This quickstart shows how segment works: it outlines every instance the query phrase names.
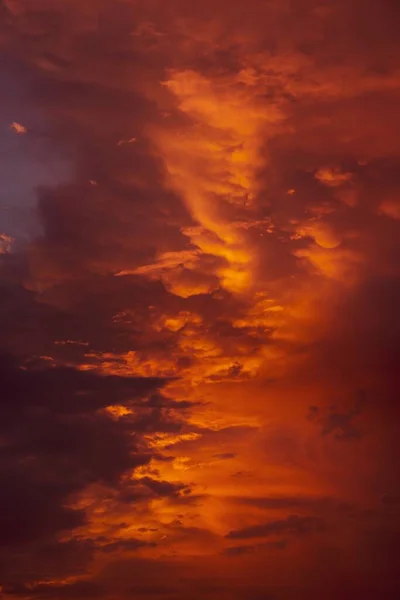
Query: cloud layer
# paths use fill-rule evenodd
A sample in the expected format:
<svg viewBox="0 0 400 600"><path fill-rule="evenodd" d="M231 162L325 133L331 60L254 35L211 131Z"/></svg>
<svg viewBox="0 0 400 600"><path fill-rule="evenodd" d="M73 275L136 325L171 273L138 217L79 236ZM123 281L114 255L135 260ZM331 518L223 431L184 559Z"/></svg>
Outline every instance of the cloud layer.
<svg viewBox="0 0 400 600"><path fill-rule="evenodd" d="M4 0L0 8L0 72L6 92L0 101L0 354L0 591L7 600L152 598L230 600L398 597L396 558L399 549L398 406L400 175L399 113L400 76L397 3L388 0L260 2L128 0Z"/></svg>

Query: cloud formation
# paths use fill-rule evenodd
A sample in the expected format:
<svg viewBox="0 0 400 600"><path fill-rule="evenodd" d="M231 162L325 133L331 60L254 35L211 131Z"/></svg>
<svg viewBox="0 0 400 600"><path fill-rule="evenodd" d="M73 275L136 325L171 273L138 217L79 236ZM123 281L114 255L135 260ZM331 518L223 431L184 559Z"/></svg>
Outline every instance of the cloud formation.
<svg viewBox="0 0 400 600"><path fill-rule="evenodd" d="M200 2L181 0L3 0L0 9L0 73L5 91L0 101L0 488L0 593L8 600L75 598L201 600L320 598L398 597L395 557L399 546L398 417L400 146L398 141L400 80L397 3L390 0L327 0Z"/></svg>

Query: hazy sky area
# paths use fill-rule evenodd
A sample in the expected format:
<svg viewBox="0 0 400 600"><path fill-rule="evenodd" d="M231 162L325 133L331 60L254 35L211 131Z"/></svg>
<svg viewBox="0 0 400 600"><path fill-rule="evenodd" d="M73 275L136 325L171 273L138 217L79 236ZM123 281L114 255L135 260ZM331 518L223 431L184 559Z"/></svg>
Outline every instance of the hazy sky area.
<svg viewBox="0 0 400 600"><path fill-rule="evenodd" d="M0 598L6 600L391 600L400 599L400 420L400 2L387 0L0 0Z"/></svg>
<svg viewBox="0 0 400 600"><path fill-rule="evenodd" d="M61 151L49 142L46 130L46 116L39 107L32 106L29 95L29 73L15 62L9 64L3 55L0 60L1 97L0 102L0 179L1 183L0 198L0 209L1 229L17 239L21 237L24 239L38 232L39 224L36 216L37 188L41 186L51 186L67 182L72 173L72 163L66 157L62 158ZM17 120L22 114L24 118L25 128L29 128L29 136L15 135L15 124L20 125ZM59 157L55 152L59 152Z"/></svg>

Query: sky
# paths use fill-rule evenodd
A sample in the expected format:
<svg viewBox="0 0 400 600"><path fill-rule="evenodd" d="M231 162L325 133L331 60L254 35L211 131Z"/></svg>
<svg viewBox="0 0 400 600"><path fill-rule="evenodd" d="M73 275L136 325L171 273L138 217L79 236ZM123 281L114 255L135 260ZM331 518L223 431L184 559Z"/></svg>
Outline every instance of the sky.
<svg viewBox="0 0 400 600"><path fill-rule="evenodd" d="M394 600L400 596L398 561L400 554L400 409L400 110L400 4L395 0L67 0L1 0L0 17L0 596L7 600Z"/></svg>

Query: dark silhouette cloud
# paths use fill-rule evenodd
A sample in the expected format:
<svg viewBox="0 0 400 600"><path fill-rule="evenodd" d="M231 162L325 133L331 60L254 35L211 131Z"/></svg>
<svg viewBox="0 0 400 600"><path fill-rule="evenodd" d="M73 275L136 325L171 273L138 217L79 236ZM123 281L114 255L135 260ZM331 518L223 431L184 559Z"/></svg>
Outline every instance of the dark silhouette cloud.
<svg viewBox="0 0 400 600"><path fill-rule="evenodd" d="M232 539L242 539L262 537L267 537L273 535L288 534L301 536L320 531L323 529L324 522L320 518L308 516L302 517L296 515L290 515L287 519L274 521L268 523L252 526L237 530L233 530L227 534L227 538Z"/></svg>
<svg viewBox="0 0 400 600"><path fill-rule="evenodd" d="M162 419L159 412L149 414L145 422L140 418L132 422L117 421L101 410L111 404L134 403L162 385L162 380L130 377L104 376L92 372L63 367L26 366L17 362L13 357L5 356L1 362L1 457L0 480L2 491L0 502L1 519L0 538L1 553L0 562L2 579L36 579L43 570L50 578L65 570L66 574L77 569L82 570L89 564L97 545L93 542L74 540L67 542L57 542L59 534L69 534L86 523L85 510L69 507L72 495L84 491L87 486L96 483L116 487L122 495L127 494L129 487L122 481L122 476L149 462L154 453L140 441L142 433L162 429ZM154 494L167 496L179 493L186 486L153 480L148 477L141 482ZM131 542L112 542L101 547L103 553L125 548L135 549L146 543L139 541ZM130 501L140 501L141 495L136 491ZM36 566L35 570L29 567L29 560Z"/></svg>
<svg viewBox="0 0 400 600"><path fill-rule="evenodd" d="M312 406L309 410L308 419L320 426L322 435L328 435L332 434L335 439L339 441L343 441L356 440L362 438L362 433L354 422L363 409L365 404L364 394L361 393L358 399L355 400L353 406L346 411L342 411L333 406L322 410L316 406Z"/></svg>

